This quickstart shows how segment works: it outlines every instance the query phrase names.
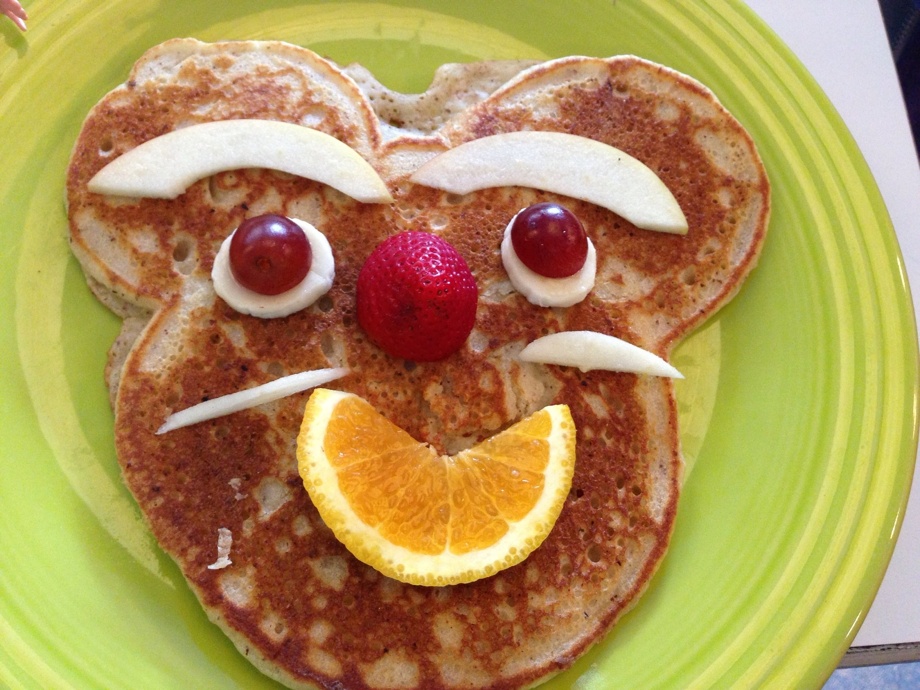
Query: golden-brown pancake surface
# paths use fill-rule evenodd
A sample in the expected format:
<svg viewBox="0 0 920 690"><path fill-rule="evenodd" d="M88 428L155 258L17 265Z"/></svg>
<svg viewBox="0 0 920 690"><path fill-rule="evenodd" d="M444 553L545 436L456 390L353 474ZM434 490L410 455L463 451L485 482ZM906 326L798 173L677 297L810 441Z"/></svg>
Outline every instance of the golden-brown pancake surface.
<svg viewBox="0 0 920 690"><path fill-rule="evenodd" d="M75 148L68 179L71 245L99 293L142 308L143 333L118 345L130 351L110 377L116 386L116 446L124 477L162 548L175 559L208 614L261 670L293 687L522 688L567 667L635 603L663 557L674 522L682 472L674 395L670 381L642 376L522 363L516 355L527 342L551 332L588 329L613 334L666 356L677 341L731 297L756 261L766 231L770 189L753 145L741 126L697 82L637 58L568 58L528 67L484 99L457 98L463 106L452 117L419 116L419 105L360 77L360 86L333 64L289 44L246 42L208 44L179 39L155 48L140 60L125 83L90 112ZM321 522L300 482L293 450L306 394L161 435L153 433L173 411L292 372L345 365L352 373L331 385L359 394L418 439L453 453L551 403L569 404L578 430L575 478L563 512L546 541L524 563L474 583L444 588L415 587L387 579L353 558ZM361 204L315 182L265 170L230 171L197 182L176 200L124 200L89 194L85 184L106 162L152 137L195 122L244 117L279 119L313 126L351 145L381 173L395 199L392 204ZM408 183L408 175L439 150L473 138L521 128L563 131L599 139L645 161L674 192L690 224L686 237L643 231L599 206L530 189L498 188L457 196ZM355 319L355 285L361 265L377 243L402 229L436 232L455 245L475 275L480 297L474 330L464 348L442 361L421 364L394 360L368 342ZM264 320L236 313L214 294L209 275L219 243L245 218L268 211L309 220L327 236L336 258L336 277L331 291L316 304L289 317ZM538 200L559 200L578 214L598 250L598 280L585 301L566 309L537 308L511 289L498 252L504 227L517 210ZM462 70L433 85L429 99L447 103L464 82ZM231 566L211 570L220 529L232 533ZM488 67L478 66L469 79L480 79ZM394 126L412 121L412 132Z"/></svg>

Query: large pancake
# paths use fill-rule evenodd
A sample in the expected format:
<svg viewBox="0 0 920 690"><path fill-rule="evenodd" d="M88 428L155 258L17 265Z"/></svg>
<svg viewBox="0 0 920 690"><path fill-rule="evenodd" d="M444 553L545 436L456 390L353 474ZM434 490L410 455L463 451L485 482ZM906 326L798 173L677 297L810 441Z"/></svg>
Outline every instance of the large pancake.
<svg viewBox="0 0 920 690"><path fill-rule="evenodd" d="M275 42L203 43L174 39L145 53L124 84L107 95L89 114L75 147L67 183L72 247L98 295L127 320L108 371L114 392L116 447L123 475L162 548L176 561L208 614L259 669L292 687L359 688L508 688L531 685L567 667L607 631L643 592L665 553L674 523L682 472L674 393L666 379L522 363L515 357L525 343L552 331L587 329L614 334L667 357L678 340L732 297L755 263L766 233L770 187L750 137L707 89L683 75L634 57L568 58L526 67L497 63L445 68L424 96L393 94L358 67L346 72L306 50ZM289 373L346 364L353 372L332 386L357 393L416 437L452 453L550 403L568 403L578 428L577 464L571 492L550 537L524 562L488 579L449 588L414 587L388 579L354 559L323 524L299 481L293 447L307 394L158 436L154 430L175 410ZM359 151L384 177L396 201L386 205L362 205L318 183L260 169L223 173L194 184L176 200L123 200L89 194L85 184L104 164L143 141L189 123L237 117L273 118L303 123L332 134ZM434 153L468 139L523 128L572 132L613 144L650 165L674 192L690 224L686 237L647 232L589 203L522 188L491 189L459 197L408 183L407 175ZM381 239L406 228L439 233L456 246L475 274L481 297L475 327L466 347L441 362L418 364L393 360L368 342L355 320L355 279L364 259ZM219 244L245 217L270 210L310 220L328 236L336 258L335 286L315 305L288 318L261 320L236 313L215 296L208 277ZM514 212L534 200L560 199L581 218L598 249L598 285L584 302L566 309L537 309L510 288L498 254L502 231ZM213 570L219 529L231 530L231 566Z"/></svg>

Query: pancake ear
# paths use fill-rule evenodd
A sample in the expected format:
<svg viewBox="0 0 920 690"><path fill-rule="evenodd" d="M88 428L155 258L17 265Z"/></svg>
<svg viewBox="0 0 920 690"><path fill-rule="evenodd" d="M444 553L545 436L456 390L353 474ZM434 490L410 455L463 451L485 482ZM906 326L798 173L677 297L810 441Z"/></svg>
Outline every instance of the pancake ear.
<svg viewBox="0 0 920 690"><path fill-rule="evenodd" d="M378 119L355 82L331 62L306 49L280 42L232 42L208 44L192 39L172 39L149 50L135 63L126 82L107 94L87 116L76 143L68 172L67 189L71 247L87 274L102 288L149 310L158 309L206 278L219 245L244 217L255 212L279 211L282 200L287 208L318 213L325 197L336 201L335 193L316 183L258 169L219 174L193 184L175 200L123 198L90 193L86 183L108 163L147 140L193 124L230 119L270 119L296 123L333 136L374 165L381 138Z"/></svg>
<svg viewBox="0 0 920 690"><path fill-rule="evenodd" d="M580 217L597 248L598 272L593 295L627 320L646 348L665 353L685 334L732 298L756 262L766 234L770 208L770 184L752 138L709 89L688 76L630 55L605 59L572 57L541 63L523 71L479 103L450 119L437 133L452 146L481 137L520 130L561 131L595 139L626 152L653 170L675 196L690 226L686 236L677 236L642 230L613 213L567 197L557 198Z"/></svg>

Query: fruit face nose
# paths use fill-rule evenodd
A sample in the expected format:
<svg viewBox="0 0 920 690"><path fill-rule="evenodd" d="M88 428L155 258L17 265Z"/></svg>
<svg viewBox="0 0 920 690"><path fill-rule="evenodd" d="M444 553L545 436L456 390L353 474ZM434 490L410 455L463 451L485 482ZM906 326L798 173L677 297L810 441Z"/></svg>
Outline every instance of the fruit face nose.
<svg viewBox="0 0 920 690"><path fill-rule="evenodd" d="M478 296L475 280L466 262L453 246L440 237L427 232L407 231L393 236L378 245L365 262L358 277L356 300L358 322L373 342L390 356L419 362L440 360L459 350L467 339L474 325Z"/></svg>

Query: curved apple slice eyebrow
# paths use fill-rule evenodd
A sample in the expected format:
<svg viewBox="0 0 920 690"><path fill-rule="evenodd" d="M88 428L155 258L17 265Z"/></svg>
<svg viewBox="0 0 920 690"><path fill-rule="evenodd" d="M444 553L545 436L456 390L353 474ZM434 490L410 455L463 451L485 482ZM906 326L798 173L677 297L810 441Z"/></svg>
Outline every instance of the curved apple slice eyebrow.
<svg viewBox="0 0 920 690"><path fill-rule="evenodd" d="M583 371L598 370L608 370L682 379L683 375L674 367L656 354L613 336L593 331L563 331L538 338L530 343L521 351L519 358L523 361L577 367Z"/></svg>
<svg viewBox="0 0 920 690"><path fill-rule="evenodd" d="M222 171L246 168L269 168L322 182L361 202L370 203L392 202L391 194L375 169L354 150L334 137L314 129L288 122L252 119L240 119L201 123L181 128L147 141L121 155L99 171L88 183L89 192L122 196L175 199L196 181Z"/></svg>
<svg viewBox="0 0 920 690"><path fill-rule="evenodd" d="M458 194L499 186L524 186L577 198L611 210L640 228L683 235L688 231L687 221L676 199L657 174L640 161L619 149L589 138L565 133L542 131L520 131L488 136L466 142L442 152L422 165L410 178L412 182Z"/></svg>

